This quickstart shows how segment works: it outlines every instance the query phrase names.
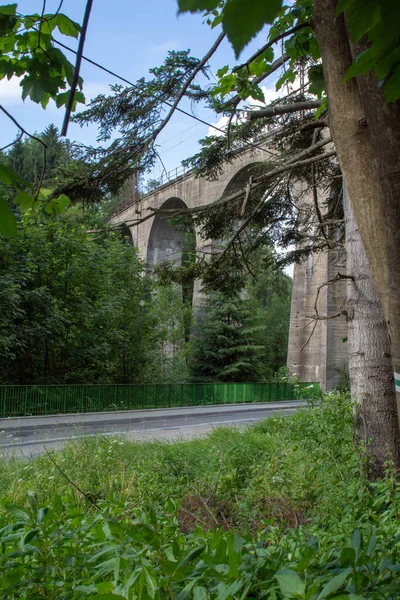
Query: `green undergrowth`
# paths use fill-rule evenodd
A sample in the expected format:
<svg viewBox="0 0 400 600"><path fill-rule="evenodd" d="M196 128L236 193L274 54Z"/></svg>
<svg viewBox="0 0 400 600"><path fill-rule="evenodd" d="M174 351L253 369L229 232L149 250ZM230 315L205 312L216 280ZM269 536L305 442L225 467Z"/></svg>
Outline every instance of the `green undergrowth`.
<svg viewBox="0 0 400 600"><path fill-rule="evenodd" d="M344 395L328 394L318 406L312 406L289 417L274 417L245 429L219 428L205 438L174 442L133 442L118 438L86 438L70 444L63 451L29 460L4 460L0 467L0 598L115 599L236 600L248 598L322 600L326 598L340 600L392 600L400 598L400 488L389 465L385 480L368 483L361 451L353 442L350 400Z"/></svg>

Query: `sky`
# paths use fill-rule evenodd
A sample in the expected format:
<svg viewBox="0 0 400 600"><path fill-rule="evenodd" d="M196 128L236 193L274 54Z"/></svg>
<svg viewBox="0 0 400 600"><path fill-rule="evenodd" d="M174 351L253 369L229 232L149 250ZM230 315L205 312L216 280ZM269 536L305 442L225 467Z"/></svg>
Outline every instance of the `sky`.
<svg viewBox="0 0 400 600"><path fill-rule="evenodd" d="M133 82L142 77L147 77L150 68L161 64L169 50L191 50L192 56L201 58L214 42L219 33L218 29L212 30L204 23L201 13L177 15L177 0L149 0L138 2L122 0L94 0L83 54ZM167 172L175 169L183 159L194 154L198 148L198 140L212 130L188 117L177 112L158 140L160 156ZM23 103L18 79L0 81L0 102L31 133L43 131L48 124L53 123L60 128L65 110L56 108L51 102L45 110L28 99ZM116 79L97 68L83 61L81 71L84 82L83 91L87 101L99 94L109 92L109 84L118 83ZM68 139L96 146L96 129L92 127L81 128L71 122L68 132ZM224 40L210 64L212 72L216 72L223 65L236 63L230 44ZM0 145L5 146L15 138L18 129L4 115L0 113ZM81 24L86 2L82 0L64 0L62 11ZM17 9L26 14L41 12L42 0L21 0ZM182 104L183 108L191 110L199 117L210 123L216 123L216 116L208 109ZM260 42L260 38L245 49L239 61L252 54ZM57 9L60 0L47 0L46 12L51 13ZM267 102L275 97L273 80L265 91ZM73 38L66 38L58 34L57 38L76 49L77 43ZM156 179L162 173L163 167L159 163L149 178ZM74 55L65 51L69 59L74 63Z"/></svg>

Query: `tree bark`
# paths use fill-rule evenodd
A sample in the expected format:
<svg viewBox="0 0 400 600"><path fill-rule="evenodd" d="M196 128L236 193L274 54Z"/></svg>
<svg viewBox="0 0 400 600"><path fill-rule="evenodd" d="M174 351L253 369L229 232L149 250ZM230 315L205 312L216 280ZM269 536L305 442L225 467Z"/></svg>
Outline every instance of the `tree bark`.
<svg viewBox="0 0 400 600"><path fill-rule="evenodd" d="M343 82L343 78L353 60L354 49L347 32L343 15L335 16L336 0L313 0L313 25L320 46L326 87L328 96L331 130L343 176L377 290L389 328L393 371L399 375L400 371L400 231L398 225L400 213L400 170L399 166L400 118L398 103L386 105L373 75ZM400 394L398 390L397 402L400 407Z"/></svg>
<svg viewBox="0 0 400 600"><path fill-rule="evenodd" d="M344 76L352 62L352 54L348 38L343 15L335 17L336 0L313 0L313 24L321 52L325 84L327 90L331 131L350 201L380 298L386 315L388 314L388 280L386 254L386 241L383 212L377 171L374 159L374 152L369 131L365 123L365 113L356 80L352 79L343 84Z"/></svg>
<svg viewBox="0 0 400 600"><path fill-rule="evenodd" d="M400 380L400 101L387 104L378 83L375 73L372 71L366 76L357 77L357 83L365 113L366 122L374 151L374 161L378 177L384 217L384 226L386 234L386 253L388 273L388 307L387 320L391 343L391 350L394 373L399 374L396 379ZM365 39L360 44L352 46L353 56L367 49L369 45ZM397 396L398 412L400 408L400 385Z"/></svg>
<svg viewBox="0 0 400 600"><path fill-rule="evenodd" d="M347 274L353 276L354 280L348 280L347 288L348 337L350 382L352 398L356 403L355 420L357 438L366 442L366 448L369 458L369 475L373 479L383 476L387 459L392 459L396 466L400 466L400 439L395 392L393 387L392 368L388 330L379 297L376 291L365 252L353 213L348 200L346 188L343 192L346 229Z"/></svg>

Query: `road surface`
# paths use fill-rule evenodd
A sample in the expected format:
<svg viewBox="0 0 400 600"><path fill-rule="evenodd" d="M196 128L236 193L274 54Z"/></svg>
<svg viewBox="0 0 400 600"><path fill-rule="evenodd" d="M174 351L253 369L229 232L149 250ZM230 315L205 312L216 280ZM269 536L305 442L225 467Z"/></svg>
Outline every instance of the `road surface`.
<svg viewBox="0 0 400 600"><path fill-rule="evenodd" d="M0 419L0 450L4 455L27 456L42 454L47 449L60 449L71 440L94 435L110 436L122 435L126 438L139 440L152 439L172 439L202 435L213 428L223 425L245 425L275 415L290 414L308 403L300 401L279 401L281 402L251 404L210 406L111 412L103 413L93 413Z"/></svg>

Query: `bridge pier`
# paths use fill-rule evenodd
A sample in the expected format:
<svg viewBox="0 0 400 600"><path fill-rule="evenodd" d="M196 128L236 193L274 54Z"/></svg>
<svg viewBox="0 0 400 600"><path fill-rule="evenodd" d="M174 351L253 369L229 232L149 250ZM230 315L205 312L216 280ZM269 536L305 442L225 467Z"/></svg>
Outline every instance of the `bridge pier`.
<svg viewBox="0 0 400 600"><path fill-rule="evenodd" d="M287 364L292 375L296 375L300 381L319 382L323 391L338 387L343 383L348 371L347 324L345 316L340 314L344 308L346 300L346 283L343 279L326 286L339 272L345 272L345 258L338 259L336 251L313 253L304 262L294 265L291 313ZM315 304L321 319L313 319L316 315Z"/></svg>

